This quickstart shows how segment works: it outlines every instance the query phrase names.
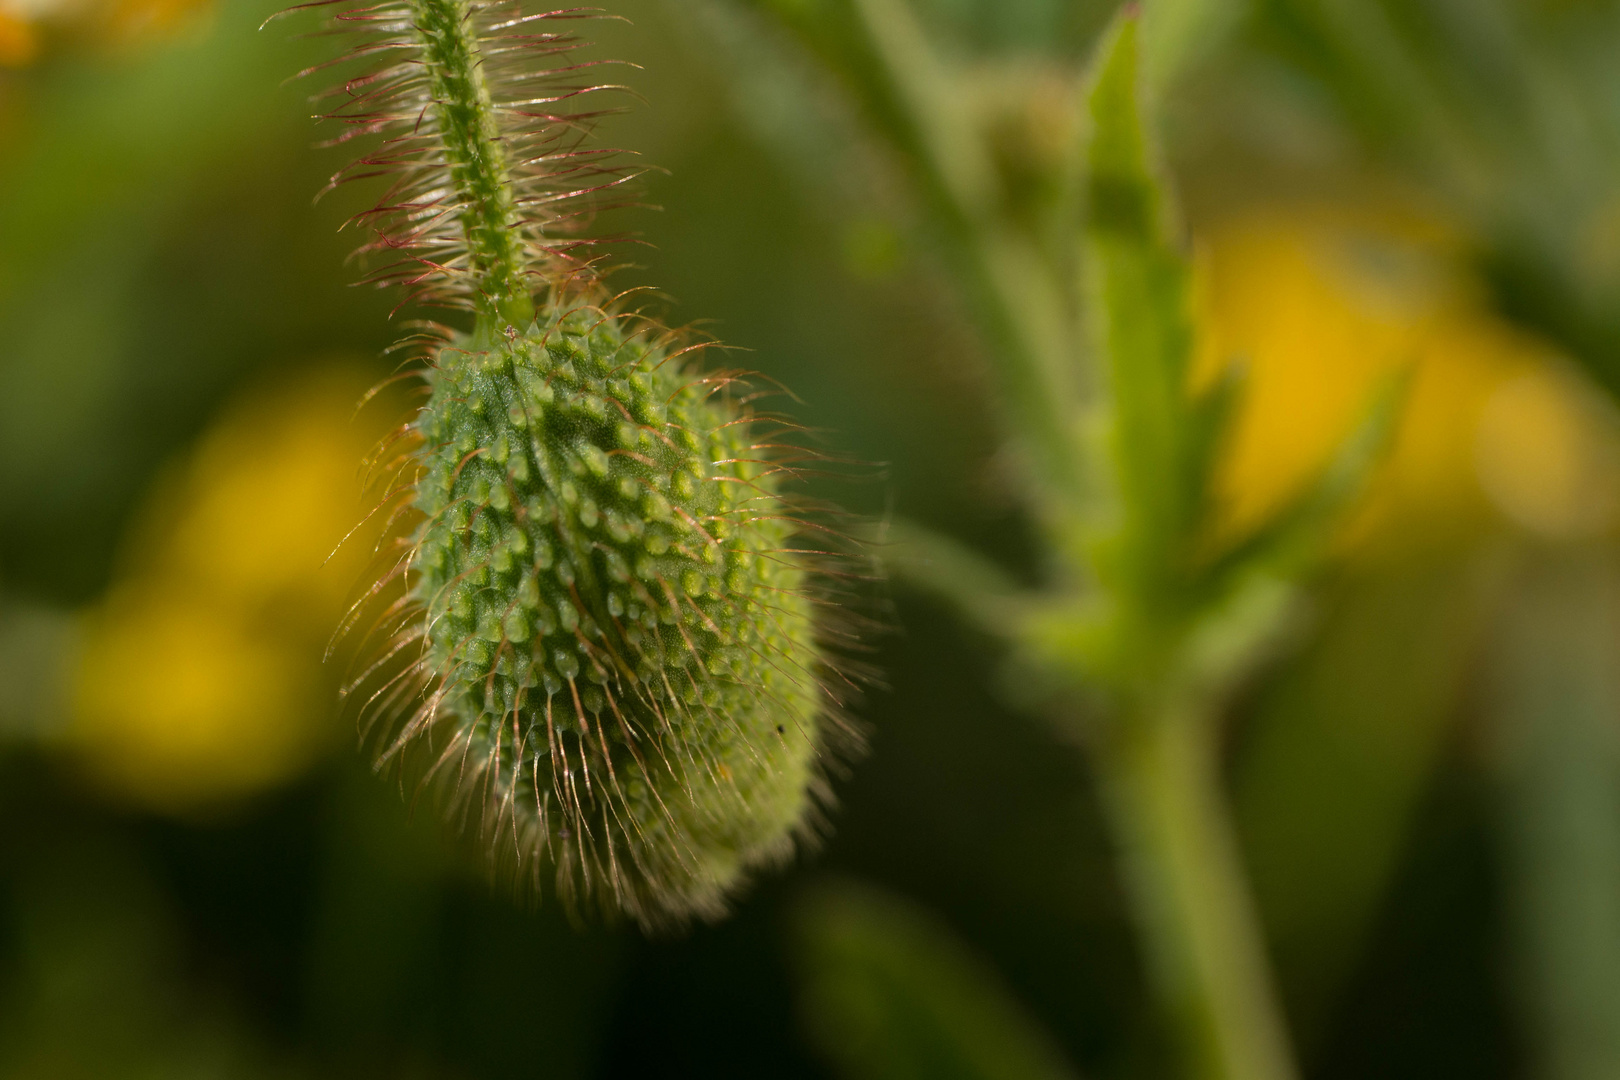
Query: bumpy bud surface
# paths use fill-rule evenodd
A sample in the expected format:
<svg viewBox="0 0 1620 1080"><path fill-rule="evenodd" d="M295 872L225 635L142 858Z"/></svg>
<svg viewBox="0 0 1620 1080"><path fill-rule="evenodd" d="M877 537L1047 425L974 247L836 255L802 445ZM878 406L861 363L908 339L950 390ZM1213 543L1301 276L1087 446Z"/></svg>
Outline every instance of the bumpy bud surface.
<svg viewBox="0 0 1620 1080"><path fill-rule="evenodd" d="M378 621L384 653L349 689L367 691L366 718L389 721L383 761L409 758L451 789L497 855L512 855L532 874L553 866L564 897L593 899L651 926L718 914L747 869L785 858L827 794L823 764L843 740L835 686L848 684L818 644L830 576L796 538L808 528L777 488L785 469L727 375L691 376L655 322L614 313L581 227L631 172L581 141L596 113L579 102L608 86L579 81L597 64L569 59L582 44L562 29L590 10L524 13L518 0L390 0L344 9L345 0L315 0L365 35L328 116L377 144L332 182L384 174L395 178L375 208L358 216L377 236L360 250L391 258L370 280L404 287L407 299L470 312L472 332L446 340L441 326L426 334L428 402L408 428L418 438L403 462L420 523L396 561L350 615L405 583Z"/></svg>
<svg viewBox="0 0 1620 1080"><path fill-rule="evenodd" d="M565 894L593 892L647 924L716 912L743 869L785 856L819 781L820 661L805 569L790 546L797 526L776 493L777 471L753 445L749 423L725 395L726 380L691 379L658 347L625 335L619 321L593 309L543 312L529 330L489 341L459 340L440 350L429 378L432 396L415 423L421 440L416 500L424 519L414 540L412 596L426 625L422 669L434 685L400 740L427 736L464 795L481 800L484 825L516 830L520 849L549 855Z"/></svg>

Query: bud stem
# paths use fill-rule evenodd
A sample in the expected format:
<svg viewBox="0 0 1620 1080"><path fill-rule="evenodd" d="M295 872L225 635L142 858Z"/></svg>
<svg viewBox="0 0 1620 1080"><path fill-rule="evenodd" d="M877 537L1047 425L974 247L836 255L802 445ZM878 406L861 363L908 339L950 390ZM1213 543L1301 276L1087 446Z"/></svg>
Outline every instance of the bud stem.
<svg viewBox="0 0 1620 1080"><path fill-rule="evenodd" d="M1184 1041L1191 1075L1199 1080L1297 1080L1267 963L1264 939L1246 886L1239 848L1220 784L1216 719L1192 701L1143 702L1100 748L1099 760L1116 835L1123 849L1125 885L1132 897L1154 977Z"/></svg>
<svg viewBox="0 0 1620 1080"><path fill-rule="evenodd" d="M492 328L503 323L524 327L535 317L526 272L522 238L494 103L486 81L468 0L412 0L415 32L420 43L444 157L456 195L481 327Z"/></svg>

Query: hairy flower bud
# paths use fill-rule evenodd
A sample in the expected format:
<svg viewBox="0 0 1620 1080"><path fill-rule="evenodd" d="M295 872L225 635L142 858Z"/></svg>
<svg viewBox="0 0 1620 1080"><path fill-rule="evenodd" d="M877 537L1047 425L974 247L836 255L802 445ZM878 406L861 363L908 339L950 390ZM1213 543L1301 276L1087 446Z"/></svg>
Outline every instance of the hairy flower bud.
<svg viewBox="0 0 1620 1080"><path fill-rule="evenodd" d="M786 470L745 405L733 397L737 376L689 372L670 332L613 306L576 227L594 199L628 177L604 152L581 145L592 113L558 111L604 87L575 81L595 65L566 60L579 42L552 27L589 14L575 9L528 16L506 0L388 0L334 15L368 32L355 56L390 60L345 81L328 116L383 142L333 181L392 173L396 182L363 220L378 236L362 251L397 255L371 279L404 286L408 298L472 312L471 332L437 334L425 355L429 399L409 429L416 442L402 462L420 525L369 595L384 596L402 580L404 593L383 615L385 653L356 687L373 683L366 712L388 730L382 760L420 760L473 815L493 854L511 852L533 872L552 865L564 897L591 897L649 926L717 915L747 869L787 857L826 796L825 764L843 732L834 685L846 681L819 642L827 635L825 556L795 541L808 527L777 488Z"/></svg>
<svg viewBox="0 0 1620 1080"><path fill-rule="evenodd" d="M625 335L618 320L589 309L546 312L528 333L490 342L460 341L439 350L428 403L414 423L421 440L415 502L425 518L414 539L412 596L426 630L422 669L434 686L402 737L428 736L464 790L486 800L485 820L515 830L523 848L545 850L571 891L600 884L616 904L646 921L714 911L742 870L784 856L816 782L823 674L805 568L789 548L796 526L776 492L776 470L750 442L750 428L714 381L688 378L656 347Z"/></svg>

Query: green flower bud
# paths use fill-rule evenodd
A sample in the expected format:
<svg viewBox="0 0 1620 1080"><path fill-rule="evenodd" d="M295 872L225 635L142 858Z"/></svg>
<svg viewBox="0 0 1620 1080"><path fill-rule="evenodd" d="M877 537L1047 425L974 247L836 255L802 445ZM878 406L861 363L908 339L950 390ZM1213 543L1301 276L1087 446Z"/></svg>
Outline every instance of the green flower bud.
<svg viewBox="0 0 1620 1080"><path fill-rule="evenodd" d="M559 102L579 97L572 66L525 71L521 56L563 56L578 43L538 26L576 11L516 19L516 7L459 0L387 0L336 15L337 22L372 28L356 56L393 62L348 80L332 117L387 141L346 175L398 174L385 199L364 218L378 230L370 250L400 254L373 279L405 285L409 297L472 311L474 328L430 351L409 486L420 521L401 561L371 592L383 596L402 577L406 594L389 612L390 635L368 710L390 719L384 761L420 756L472 814L493 853L511 852L532 874L550 865L565 898L591 899L649 926L717 915L748 869L785 859L825 798L824 764L843 730L829 686L845 682L817 642L826 581L794 538L805 528L777 487L782 472L756 444L749 417L723 392L730 381L691 378L652 322L614 315L577 242L558 243L571 225L570 202L617 185L626 174L594 151L559 153L588 121L531 107L548 79L559 79ZM402 694L420 690L419 706L398 722L390 718ZM403 673L393 659L416 657Z"/></svg>
<svg viewBox="0 0 1620 1080"><path fill-rule="evenodd" d="M486 825L516 833L518 849L552 861L566 894L595 894L647 924L716 913L745 870L785 858L821 783L825 661L818 646L809 574L791 548L797 527L735 410L681 373L662 351L625 335L618 321L591 310L544 312L528 333L491 341L457 341L441 349L428 378L432 394L414 425L422 437L411 594L425 629L421 670L433 686L406 733L435 747L465 797L481 800Z"/></svg>

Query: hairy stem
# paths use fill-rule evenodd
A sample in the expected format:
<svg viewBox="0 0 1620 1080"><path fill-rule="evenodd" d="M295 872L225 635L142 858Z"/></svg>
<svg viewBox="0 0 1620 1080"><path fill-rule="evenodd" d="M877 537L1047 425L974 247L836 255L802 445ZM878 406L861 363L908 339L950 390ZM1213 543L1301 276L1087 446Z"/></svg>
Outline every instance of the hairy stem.
<svg viewBox="0 0 1620 1080"><path fill-rule="evenodd" d="M1202 1080L1293 1080L1296 1075L1226 802L1220 789L1214 719L1186 700L1150 704L1125 723L1099 755L1109 808L1125 862L1126 881L1160 993L1178 1026L1192 1077Z"/></svg>
<svg viewBox="0 0 1620 1080"><path fill-rule="evenodd" d="M412 0L415 27L428 76L433 108L467 246L469 266L481 323L525 325L535 316L526 274L523 244L495 108L486 79L467 0Z"/></svg>

